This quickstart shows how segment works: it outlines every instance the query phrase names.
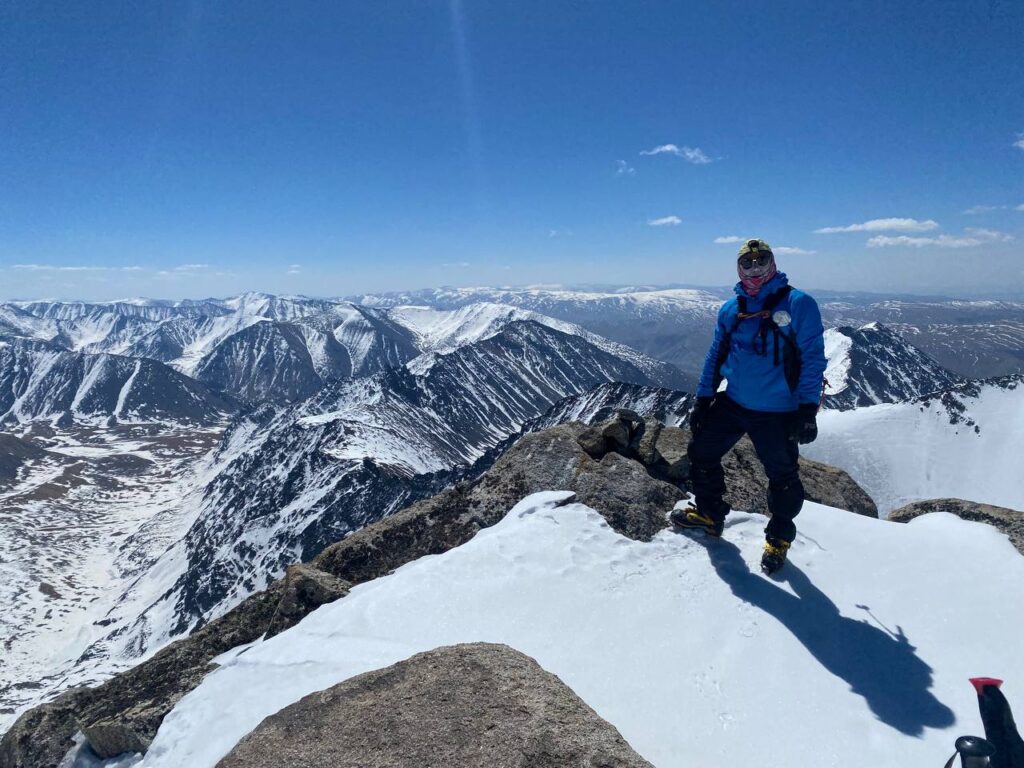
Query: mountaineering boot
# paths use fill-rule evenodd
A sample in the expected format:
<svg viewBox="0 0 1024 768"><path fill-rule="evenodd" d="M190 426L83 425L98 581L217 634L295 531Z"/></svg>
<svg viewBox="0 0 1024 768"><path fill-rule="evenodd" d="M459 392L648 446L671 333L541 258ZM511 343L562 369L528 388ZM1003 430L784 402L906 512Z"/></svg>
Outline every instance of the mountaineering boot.
<svg viewBox="0 0 1024 768"><path fill-rule="evenodd" d="M768 538L765 543L761 563L762 571L767 574L772 574L778 571L783 566L786 561L787 554L790 547L790 543L780 539Z"/></svg>
<svg viewBox="0 0 1024 768"><path fill-rule="evenodd" d="M669 517L671 523L677 528L703 531L708 535L714 537L721 537L724 525L723 520L716 520L700 512L691 501L685 508L672 510Z"/></svg>

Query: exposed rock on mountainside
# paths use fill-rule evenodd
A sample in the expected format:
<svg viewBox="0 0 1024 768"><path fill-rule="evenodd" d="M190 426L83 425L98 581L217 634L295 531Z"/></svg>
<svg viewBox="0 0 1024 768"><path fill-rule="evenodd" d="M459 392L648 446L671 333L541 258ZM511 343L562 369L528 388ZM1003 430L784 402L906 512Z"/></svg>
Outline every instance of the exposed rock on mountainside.
<svg viewBox="0 0 1024 768"><path fill-rule="evenodd" d="M1015 547L1024 555L1024 512L1003 507L952 498L943 498L914 502L891 512L888 519L892 521L904 523L919 516L935 512L946 512L966 520L989 524L1006 534Z"/></svg>
<svg viewBox="0 0 1024 768"><path fill-rule="evenodd" d="M48 455L47 451L27 441L7 433L0 432L0 486L11 482L16 479L18 471L27 460L39 460Z"/></svg>
<svg viewBox="0 0 1024 768"><path fill-rule="evenodd" d="M200 362L194 372L195 378L209 386L228 392L246 401L257 402L267 399L282 402L291 402L305 399L320 390L326 381L348 377L352 367L347 350L332 336L324 336L320 346L320 366L316 365L307 345L307 340L299 327L286 323L265 321L255 323L227 338Z"/></svg>
<svg viewBox="0 0 1024 768"><path fill-rule="evenodd" d="M438 648L386 668L362 674L328 689L310 695L266 719L218 763L218 768L332 768L336 766L388 766L392 768L420 768L424 766L455 766L500 768L600 766L604 768L650 768L650 763L637 755L613 726L599 716L556 676L545 671L531 658L505 645L477 643Z"/></svg>
<svg viewBox="0 0 1024 768"><path fill-rule="evenodd" d="M97 422L112 418L127 421L168 421L203 424L215 423L238 408L235 403L163 364L147 359L136 359L108 354L86 354L68 351L50 343L18 338L0 342L0 422L26 422L36 419L59 417L66 420L82 419Z"/></svg>
<svg viewBox="0 0 1024 768"><path fill-rule="evenodd" d="M0 742L0 768L40 768L57 765L77 730L99 721L119 724L143 741L152 738L162 718L181 697L198 684L217 655L260 638L269 630L279 632L295 624L312 609L345 593L349 584L366 583L424 555L441 553L467 542L480 530L498 522L514 504L531 493L554 488L576 492L578 500L599 512L615 530L634 539L648 540L666 524L666 513L685 495L678 485L652 476L650 467L616 450L628 452L641 445L648 427L637 417L627 414L626 421L613 420L600 428L625 439L594 459L578 442L587 428L575 423L524 436L480 478L451 488L364 528L329 546L309 563L186 638L171 644L147 661L93 689L66 693L52 702L25 713ZM678 460L679 445L685 447L686 435L681 429L651 427L650 434L659 433L652 450L647 450L651 467ZM750 463L739 462L729 468L728 481L733 487L758 488L757 481L748 475ZM838 506L854 509L864 504L863 494L852 481L835 486L837 496L851 489L849 498L838 498Z"/></svg>
<svg viewBox="0 0 1024 768"><path fill-rule="evenodd" d="M828 382L824 407L845 410L887 402L903 402L931 393L945 390L962 382L961 377L944 368L937 362L907 342L894 330L876 323L871 323L860 328L842 327L826 331L825 344L828 366L825 375Z"/></svg>

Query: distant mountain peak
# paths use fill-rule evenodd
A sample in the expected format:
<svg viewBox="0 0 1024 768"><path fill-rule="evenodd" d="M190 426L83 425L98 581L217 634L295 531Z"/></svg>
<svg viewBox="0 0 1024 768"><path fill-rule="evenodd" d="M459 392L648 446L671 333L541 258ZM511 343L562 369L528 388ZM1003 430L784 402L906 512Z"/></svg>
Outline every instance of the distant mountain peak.
<svg viewBox="0 0 1024 768"><path fill-rule="evenodd" d="M888 402L907 402L928 393L943 390L960 383L962 379L904 340L899 333L877 321L855 328L847 326L826 330L825 335L825 348L828 364L825 374L828 385L826 390L825 407L843 410Z"/></svg>

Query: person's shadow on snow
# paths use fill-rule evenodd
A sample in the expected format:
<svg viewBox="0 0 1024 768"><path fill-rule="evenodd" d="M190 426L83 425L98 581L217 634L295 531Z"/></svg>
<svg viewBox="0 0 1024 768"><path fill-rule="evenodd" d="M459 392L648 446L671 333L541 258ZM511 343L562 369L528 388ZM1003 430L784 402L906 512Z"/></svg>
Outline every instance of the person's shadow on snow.
<svg viewBox="0 0 1024 768"><path fill-rule="evenodd" d="M796 596L750 570L737 547L730 542L720 539L705 543L713 567L735 596L773 616L785 626L828 671L847 682L853 692L863 697L877 718L908 736L920 736L926 727L943 728L955 723L954 713L930 692L933 682L931 667L917 656L914 648L898 625L895 632L877 627L865 620L856 620L842 616L837 606L790 561L773 578L788 582Z"/></svg>

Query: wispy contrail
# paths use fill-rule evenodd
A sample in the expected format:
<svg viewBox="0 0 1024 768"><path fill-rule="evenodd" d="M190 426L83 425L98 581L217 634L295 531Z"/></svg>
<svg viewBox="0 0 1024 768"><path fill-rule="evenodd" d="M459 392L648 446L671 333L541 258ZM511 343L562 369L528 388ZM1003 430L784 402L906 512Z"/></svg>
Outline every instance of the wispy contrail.
<svg viewBox="0 0 1024 768"><path fill-rule="evenodd" d="M452 32L460 85L464 128L466 133L467 151L471 165L476 193L478 209L482 215L489 211L483 158L483 145L480 121L476 103L476 95L467 39L465 18L461 0L449 0L452 23Z"/></svg>

